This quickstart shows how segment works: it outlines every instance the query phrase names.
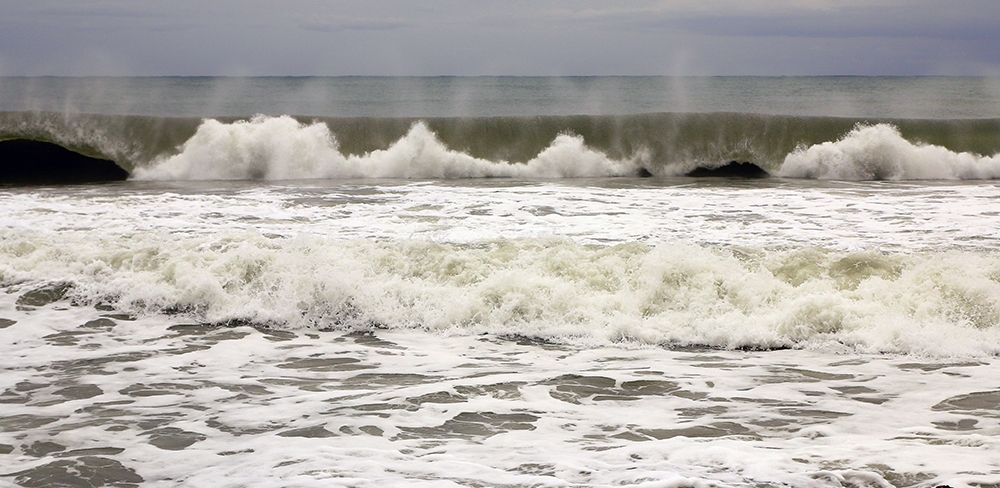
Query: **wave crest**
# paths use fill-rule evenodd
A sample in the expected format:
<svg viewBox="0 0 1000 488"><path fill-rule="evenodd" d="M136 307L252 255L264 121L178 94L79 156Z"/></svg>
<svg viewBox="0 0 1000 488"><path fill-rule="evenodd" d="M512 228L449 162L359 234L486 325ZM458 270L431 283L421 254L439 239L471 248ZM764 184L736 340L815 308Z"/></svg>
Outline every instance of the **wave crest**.
<svg viewBox="0 0 1000 488"><path fill-rule="evenodd" d="M638 174L646 157L642 151L625 160L616 160L586 146L582 137L568 134L560 134L532 160L522 163L487 160L448 148L424 122L415 122L406 134L387 148L360 155L342 154L336 137L323 122L303 123L289 116L272 117L257 116L248 120L225 123L210 119L204 121L193 136L181 148L180 153L155 162L150 166L136 169L133 178L143 180L189 180L244 179L279 180L323 178L449 178L524 177L547 178L621 176Z"/></svg>
<svg viewBox="0 0 1000 488"><path fill-rule="evenodd" d="M897 127L889 124L859 125L838 140L799 148L787 155L778 172L780 176L793 178L852 180L959 180L992 179L1000 178L1000 155L984 156L967 152L955 152L941 146L910 142L904 138Z"/></svg>

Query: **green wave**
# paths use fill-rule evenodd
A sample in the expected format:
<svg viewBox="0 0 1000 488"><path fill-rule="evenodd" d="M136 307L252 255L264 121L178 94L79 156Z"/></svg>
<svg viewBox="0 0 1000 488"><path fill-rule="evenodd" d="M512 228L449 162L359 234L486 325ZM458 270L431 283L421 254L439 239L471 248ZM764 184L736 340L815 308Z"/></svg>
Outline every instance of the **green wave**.
<svg viewBox="0 0 1000 488"><path fill-rule="evenodd" d="M450 148L480 158L498 161L527 161L549 146L557 135L568 133L581 136L587 145L614 158L624 158L648 150L653 172L659 174L678 173L664 169L672 167L689 168L702 165L716 165L731 161L750 161L768 169L776 169L795 147L836 140L858 124L891 123L907 140L939 145L957 152L970 152L987 155L1000 153L1000 118L982 119L893 119L791 116L736 113L650 113L633 115L502 117L382 118L356 117L351 118L295 116L300 122L325 122L335 135L341 151L348 154L362 154L387 147L404 136L415 122L422 121ZM68 114L45 112L0 112L0 140L20 138L52 142L86 155L110 159L129 171L178 152L178 148L195 133L203 119L122 115ZM222 122L246 119L242 117L217 117Z"/></svg>

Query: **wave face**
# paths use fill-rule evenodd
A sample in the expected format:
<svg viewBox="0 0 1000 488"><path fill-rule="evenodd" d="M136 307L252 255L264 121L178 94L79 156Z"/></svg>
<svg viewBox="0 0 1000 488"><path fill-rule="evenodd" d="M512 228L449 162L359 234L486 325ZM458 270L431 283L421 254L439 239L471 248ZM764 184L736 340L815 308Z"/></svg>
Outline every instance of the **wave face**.
<svg viewBox="0 0 1000 488"><path fill-rule="evenodd" d="M941 146L910 142L901 135L898 128L886 123L870 126L858 126L839 140L800 148L788 155L777 173L782 176L796 178L850 180L967 180L1000 178L1000 154L985 156L967 152L955 152Z"/></svg>
<svg viewBox="0 0 1000 488"><path fill-rule="evenodd" d="M448 333L515 335L591 344L623 343L762 348L789 347L840 351L893 352L935 356L1000 355L1000 257L988 252L893 253L832 251L813 248L785 251L711 247L685 244L590 246L562 240L519 239L470 245L440 244L418 241L333 241L315 237L269 238L247 233L187 238L150 234L113 238L87 236L7 232L0 240L0 282L27 289L44 282L72 282L71 298L84 303L104 303L135 314L180 313L205 322L247 321L279 328L315 327L341 329L418 328Z"/></svg>
<svg viewBox="0 0 1000 488"><path fill-rule="evenodd" d="M639 171L641 154L619 162L588 148L580 136L559 135L533 159L523 163L495 162L450 149L422 122L415 123L404 136L387 148L357 156L341 153L336 139L325 123L304 124L290 117L259 117L227 124L213 120L205 121L190 140L184 143L178 154L136 170L134 175L137 179L180 180L260 179L277 180L320 178L446 178L517 177L551 178L636 175Z"/></svg>
<svg viewBox="0 0 1000 488"><path fill-rule="evenodd" d="M976 156L1000 153L1000 119L958 120L888 120L719 113L691 114L669 113L629 115L441 118L322 118L289 116L209 119L13 112L0 114L0 139L20 138L50 141L90 156L111 159L141 179L265 179L358 177L433 178L613 176L634 174L640 168L659 176L683 175L696 167L716 167L732 161L751 161L773 173L790 177L856 179L963 178L995 178L996 156Z"/></svg>

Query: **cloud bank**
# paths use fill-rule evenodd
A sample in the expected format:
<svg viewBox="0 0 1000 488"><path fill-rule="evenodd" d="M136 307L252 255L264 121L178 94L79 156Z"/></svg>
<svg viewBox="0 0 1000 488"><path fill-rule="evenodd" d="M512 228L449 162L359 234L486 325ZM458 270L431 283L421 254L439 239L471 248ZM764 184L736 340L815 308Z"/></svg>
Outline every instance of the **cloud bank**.
<svg viewBox="0 0 1000 488"><path fill-rule="evenodd" d="M139 3L125 0L33 1L0 0L5 15L0 19L0 75L441 75L511 74L518 75L660 74L675 75L929 74L1000 75L1000 2L989 0L837 0L636 0L614 3L592 0L433 0L418 3L407 0L290 0L278 3L260 0L184 0Z"/></svg>

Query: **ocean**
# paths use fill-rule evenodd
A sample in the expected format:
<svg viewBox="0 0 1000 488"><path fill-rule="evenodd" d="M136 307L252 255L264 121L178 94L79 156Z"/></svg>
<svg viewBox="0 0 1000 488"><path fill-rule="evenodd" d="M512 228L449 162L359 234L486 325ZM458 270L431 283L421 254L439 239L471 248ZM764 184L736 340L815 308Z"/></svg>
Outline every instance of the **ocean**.
<svg viewBox="0 0 1000 488"><path fill-rule="evenodd" d="M0 78L0 286L0 482L23 486L317 486L1000 487L1000 145L1000 78L904 77L635 77L224 78ZM45 166L33 144L56 145L87 157L76 167ZM766 177L710 176L731 163L753 163ZM53 185L62 170L74 177Z"/></svg>

